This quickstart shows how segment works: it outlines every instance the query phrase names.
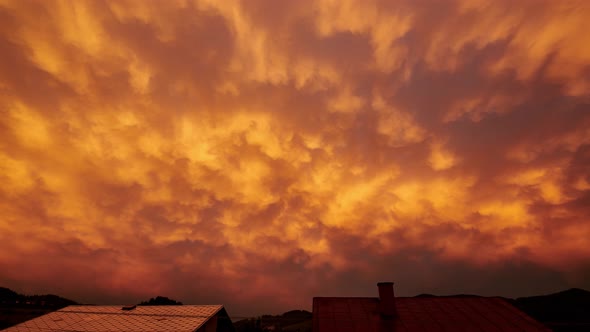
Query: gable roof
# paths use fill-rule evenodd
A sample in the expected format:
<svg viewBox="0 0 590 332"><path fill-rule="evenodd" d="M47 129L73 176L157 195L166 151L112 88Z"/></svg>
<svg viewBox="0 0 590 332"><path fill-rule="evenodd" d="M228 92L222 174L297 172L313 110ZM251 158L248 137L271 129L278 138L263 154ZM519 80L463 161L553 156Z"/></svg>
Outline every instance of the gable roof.
<svg viewBox="0 0 590 332"><path fill-rule="evenodd" d="M139 306L131 310L122 310L122 306L87 306L75 305L58 310L3 330L3 332L40 332L63 331L90 332L119 332L123 331L136 332L143 331L147 332L182 331L194 331L223 309L223 305L186 305L164 306Z"/></svg>
<svg viewBox="0 0 590 332"><path fill-rule="evenodd" d="M315 297L313 301L313 332L322 332L341 331L346 332L361 331L372 332L391 331L402 332L425 331L482 331L487 332L512 331L549 332L550 330L514 307L503 299L496 297L414 297L410 298L400 297L395 297L395 304L397 316L391 320L383 319L379 312L379 298L331 297Z"/></svg>

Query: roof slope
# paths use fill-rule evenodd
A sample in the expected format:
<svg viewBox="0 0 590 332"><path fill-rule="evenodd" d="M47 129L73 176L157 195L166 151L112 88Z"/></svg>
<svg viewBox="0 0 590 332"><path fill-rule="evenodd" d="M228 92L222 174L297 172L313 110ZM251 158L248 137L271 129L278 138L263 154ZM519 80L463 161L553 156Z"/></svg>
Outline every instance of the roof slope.
<svg viewBox="0 0 590 332"><path fill-rule="evenodd" d="M340 331L344 332L361 331L371 332L392 331L400 332L421 331L481 331L485 332L514 331L546 332L550 330L528 316L500 298L470 297L436 298L412 298L396 297L395 301L398 316L392 320L381 319L378 310L378 298L319 297L314 299L313 306L313 331L318 332Z"/></svg>
<svg viewBox="0 0 590 332"><path fill-rule="evenodd" d="M48 332L52 331L101 332L137 332L194 331L222 309L222 305L193 305L171 306L138 306L132 310L121 310L122 306L78 306L68 306L68 307L33 319L4 330L2 332Z"/></svg>

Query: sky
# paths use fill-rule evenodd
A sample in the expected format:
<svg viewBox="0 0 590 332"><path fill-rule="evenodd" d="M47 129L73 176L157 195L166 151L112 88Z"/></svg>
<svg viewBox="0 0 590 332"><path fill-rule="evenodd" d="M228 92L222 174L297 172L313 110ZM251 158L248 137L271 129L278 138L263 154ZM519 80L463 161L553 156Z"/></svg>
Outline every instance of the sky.
<svg viewBox="0 0 590 332"><path fill-rule="evenodd" d="M110 304L138 302L161 294L189 304L224 304L230 315L277 313L292 309L310 309L313 296L377 296L377 281L394 281L397 295L473 293L514 297L548 293L574 287L590 289L590 1L497 0L395 1L349 0L55 1L0 0L0 285L25 293L55 293L85 303Z"/></svg>

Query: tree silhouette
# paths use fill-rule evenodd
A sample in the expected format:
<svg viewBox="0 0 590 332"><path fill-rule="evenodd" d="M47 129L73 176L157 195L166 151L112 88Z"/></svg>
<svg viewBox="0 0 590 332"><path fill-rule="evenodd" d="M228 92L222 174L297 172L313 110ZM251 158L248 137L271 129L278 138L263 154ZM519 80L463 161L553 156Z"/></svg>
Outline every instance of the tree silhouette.
<svg viewBox="0 0 590 332"><path fill-rule="evenodd" d="M156 305L182 305L182 302L179 302L174 300L167 297L159 296L155 297L157 298L151 298L147 301L143 301L137 305L145 306Z"/></svg>

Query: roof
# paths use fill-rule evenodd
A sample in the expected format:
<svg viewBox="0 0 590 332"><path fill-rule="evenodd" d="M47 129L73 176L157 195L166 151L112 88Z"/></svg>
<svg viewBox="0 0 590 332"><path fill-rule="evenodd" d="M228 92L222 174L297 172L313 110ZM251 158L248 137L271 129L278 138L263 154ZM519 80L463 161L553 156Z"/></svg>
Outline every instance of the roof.
<svg viewBox="0 0 590 332"><path fill-rule="evenodd" d="M138 306L132 310L122 310L122 306L87 306L75 305L58 310L3 330L3 332L38 332L61 331L93 332L128 331L162 332L167 331L194 331L223 309L223 305L185 305L163 306Z"/></svg>
<svg viewBox="0 0 590 332"><path fill-rule="evenodd" d="M397 311L397 317L391 320L382 319L378 310L379 298L323 297L316 297L313 301L313 331L317 332L390 331L402 332L419 331L475 331L490 332L511 331L549 332L550 330L517 309L500 297L395 297L395 304Z"/></svg>

